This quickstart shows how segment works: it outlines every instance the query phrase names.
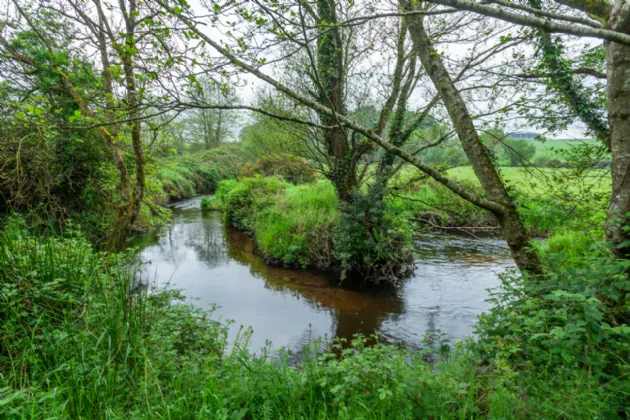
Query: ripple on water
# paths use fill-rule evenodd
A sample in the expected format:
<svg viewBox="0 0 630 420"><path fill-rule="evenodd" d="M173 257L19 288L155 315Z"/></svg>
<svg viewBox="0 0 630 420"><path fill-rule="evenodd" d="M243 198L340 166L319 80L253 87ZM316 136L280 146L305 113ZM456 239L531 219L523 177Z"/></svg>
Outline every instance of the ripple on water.
<svg viewBox="0 0 630 420"><path fill-rule="evenodd" d="M223 226L217 213L201 212L199 197L173 204L173 220L169 229L135 238L134 243L141 247L140 255L143 260L143 276L148 281L183 289L194 304L204 307L217 303L220 307L215 314L236 321L230 333L234 336L240 325L253 327L252 350L260 349L268 339L277 347L286 347L295 353L314 339L322 336L350 338L357 333L370 334L378 329L387 341L416 348L425 333L441 330L450 341L458 341L470 335L477 316L489 308L487 288L499 285L497 274L514 266L504 242L493 240L427 238L416 241L416 269L397 291L364 291L330 286L338 281L331 274L269 266L256 253L252 241L242 232Z"/></svg>

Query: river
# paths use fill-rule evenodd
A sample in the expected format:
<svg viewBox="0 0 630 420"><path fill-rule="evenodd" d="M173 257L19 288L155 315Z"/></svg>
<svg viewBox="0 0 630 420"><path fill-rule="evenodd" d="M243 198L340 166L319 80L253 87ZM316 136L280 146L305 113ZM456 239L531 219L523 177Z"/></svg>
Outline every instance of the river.
<svg viewBox="0 0 630 420"><path fill-rule="evenodd" d="M273 348L283 347L294 353L316 338L350 337L358 332L368 335L376 331L388 342L418 348L425 333L441 331L449 341L455 342L471 335L477 316L490 307L487 289L499 285L498 274L515 266L503 241L489 239L431 238L416 241L416 268L413 275L404 281L400 289L387 291L357 290L331 285L337 282L328 273L269 266L255 252L254 244L246 234L222 224L218 213L200 211L200 198L195 198L172 205L173 219L168 228L136 237L131 244L139 246L144 281L154 284L182 289L193 304L207 308L213 304L219 305L214 317L235 321L229 332L233 337L241 326L254 328L250 348L255 352L270 341Z"/></svg>

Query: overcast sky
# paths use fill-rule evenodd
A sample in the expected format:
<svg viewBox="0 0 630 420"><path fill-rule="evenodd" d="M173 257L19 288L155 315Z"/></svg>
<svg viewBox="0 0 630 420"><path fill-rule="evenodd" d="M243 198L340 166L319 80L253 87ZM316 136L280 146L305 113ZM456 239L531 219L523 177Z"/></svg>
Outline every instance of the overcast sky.
<svg viewBox="0 0 630 420"><path fill-rule="evenodd" d="M249 105L254 105L256 94L260 89L267 89L269 86L253 75L248 73L242 73L239 77L238 95L241 99L242 103ZM575 124L567 130L556 133L546 133L549 139L581 139L585 138L585 126L581 124ZM448 49L448 56L455 58L462 57L469 53L470 47L462 44L454 43L447 46L439 44L438 48L443 51ZM541 133L543 132L531 126L526 120L516 120L508 122L505 129L507 132L530 131ZM205 32L214 40L226 39L224 32L220 27L209 24L203 27ZM200 0L192 0L188 2L197 15L207 15L207 10L202 5ZM265 65L261 69L266 73L277 78L273 66ZM241 126L236 132L251 121L251 115L246 114L239 122ZM374 60L379 60L381 57L374 57ZM509 50L505 54L512 54ZM383 1L383 5L387 4Z"/></svg>

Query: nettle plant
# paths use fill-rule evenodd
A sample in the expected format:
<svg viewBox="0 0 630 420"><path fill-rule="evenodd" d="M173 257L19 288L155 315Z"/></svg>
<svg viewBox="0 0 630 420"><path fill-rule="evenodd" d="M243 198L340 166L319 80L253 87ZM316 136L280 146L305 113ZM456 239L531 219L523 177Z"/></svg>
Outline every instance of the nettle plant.
<svg viewBox="0 0 630 420"><path fill-rule="evenodd" d="M513 272L501 276L502 285L491 293L491 302L496 306L488 313L481 316L477 331L479 338L478 348L487 361L509 361L511 366L537 366L546 365L551 369L581 368L590 371L598 371L620 383L624 389L630 390L630 382L626 378L630 370L630 281L626 275L629 265L628 261L593 256L590 263L577 266L557 266L554 261L565 258L558 254L547 255L548 264L563 268L552 271L543 279L527 279Z"/></svg>

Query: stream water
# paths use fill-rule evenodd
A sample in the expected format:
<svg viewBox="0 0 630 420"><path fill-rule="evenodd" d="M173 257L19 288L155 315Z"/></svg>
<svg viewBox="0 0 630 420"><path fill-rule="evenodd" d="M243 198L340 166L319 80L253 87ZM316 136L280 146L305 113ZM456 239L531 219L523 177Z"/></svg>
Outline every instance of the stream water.
<svg viewBox="0 0 630 420"><path fill-rule="evenodd" d="M332 286L337 282L329 274L311 271L268 266L257 253L250 238L238 230L224 226L220 220L220 214L200 211L200 199L196 198L177 203L173 208L173 222L167 229L135 238L132 245L141 246L142 271L145 281L182 289L194 304L206 308L213 304L220 306L214 315L235 321L230 331L233 337L241 325L254 328L250 349L255 351L263 347L268 339L274 348L284 347L291 352L299 352L303 345L323 336L350 338L357 333L370 334L377 330L386 341L410 347L419 347L424 333L440 331L453 343L470 335L477 316L489 307L487 289L499 285L497 274L515 266L503 241L488 239L452 239L432 238L416 241L416 271L397 290L381 291L364 291Z"/></svg>

